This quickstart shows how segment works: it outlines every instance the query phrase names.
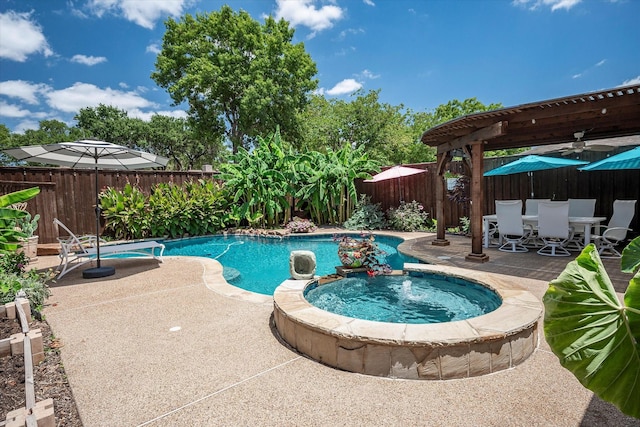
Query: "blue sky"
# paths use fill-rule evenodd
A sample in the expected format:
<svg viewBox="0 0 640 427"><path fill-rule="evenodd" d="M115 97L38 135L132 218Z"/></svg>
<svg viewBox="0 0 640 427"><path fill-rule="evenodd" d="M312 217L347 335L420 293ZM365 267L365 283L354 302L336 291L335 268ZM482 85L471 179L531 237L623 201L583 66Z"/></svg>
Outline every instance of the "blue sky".
<svg viewBox="0 0 640 427"><path fill-rule="evenodd" d="M184 109L171 106L169 95L150 78L162 40L165 18L219 10L223 3L248 12L261 23L267 15L285 19L296 29L294 43L302 42L318 68L319 91L328 97L348 100L355 89L380 90L381 102L427 112L454 99L476 98L484 104L502 103L505 107L632 84L640 84L640 0L242 0L234 1L200 0L3 0L0 4L0 122L16 133L37 128L40 120L56 119L74 125L73 117L81 108L105 103L126 110L130 116L148 120L152 114L184 116Z"/></svg>

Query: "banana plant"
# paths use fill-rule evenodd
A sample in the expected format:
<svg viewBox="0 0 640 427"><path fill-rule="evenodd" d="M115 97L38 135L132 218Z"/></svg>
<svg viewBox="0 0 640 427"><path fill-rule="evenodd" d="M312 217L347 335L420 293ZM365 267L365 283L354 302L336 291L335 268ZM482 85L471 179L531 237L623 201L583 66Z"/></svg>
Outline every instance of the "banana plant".
<svg viewBox="0 0 640 427"><path fill-rule="evenodd" d="M38 187L31 188L10 193L0 196L0 253L14 252L18 247L19 238L28 236L22 232L15 229L15 221L26 216L28 212L11 208L11 205L27 201L39 194L40 190Z"/></svg>
<svg viewBox="0 0 640 427"><path fill-rule="evenodd" d="M545 307L544 332L547 341L563 367L571 371L582 384L601 398L614 404L624 413L636 418L640 417L640 237L633 240L622 252L621 271L633 274L624 296L624 301L620 302L594 245L589 244L574 261L570 262L557 279L553 280L543 298Z"/></svg>

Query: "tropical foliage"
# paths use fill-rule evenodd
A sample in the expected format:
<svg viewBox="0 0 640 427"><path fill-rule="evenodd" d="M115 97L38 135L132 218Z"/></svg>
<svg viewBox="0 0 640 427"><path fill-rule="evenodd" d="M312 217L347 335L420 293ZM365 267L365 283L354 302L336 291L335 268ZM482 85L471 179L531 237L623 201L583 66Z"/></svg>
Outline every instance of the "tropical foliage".
<svg viewBox="0 0 640 427"><path fill-rule="evenodd" d="M12 208L11 205L27 201L39 194L40 190L38 187L35 187L10 193L0 196L0 254L12 252L17 250L19 239L28 237L23 231L16 227L16 222L22 218L26 217L28 213L25 211Z"/></svg>
<svg viewBox="0 0 640 427"><path fill-rule="evenodd" d="M337 151L331 149L324 153L314 151L298 155L290 147L286 148L278 129L268 139L258 138L257 148L251 152L241 149L231 159L231 163L221 165L221 178L225 183L225 189L229 192L233 205L234 217L238 222L245 221L251 226L272 227L280 225L290 220L291 208L308 211L312 221L318 224L335 224L343 222L350 216L357 198L355 178L368 178L370 172L379 169L379 165L371 160L360 150L346 146Z"/></svg>
<svg viewBox="0 0 640 427"><path fill-rule="evenodd" d="M543 298L545 307L544 330L546 339L552 350L559 358L562 365L573 373L582 384L603 399L613 403L624 413L640 419L640 330L640 237L633 240L623 251L621 264L623 272L634 273L624 296L624 303L620 302L594 245L589 244L574 261L570 262L557 279L553 280Z"/></svg>
<svg viewBox="0 0 640 427"><path fill-rule="evenodd" d="M148 237L166 237L173 238L189 236L212 234L225 228L225 218L227 206L225 195L220 185L210 180L200 180L193 182L187 182L180 186L170 183L162 183L153 187L151 195L147 197L140 189L128 183L121 191L110 187L100 192L100 202L103 214L106 221L104 235L116 239L138 239Z"/></svg>

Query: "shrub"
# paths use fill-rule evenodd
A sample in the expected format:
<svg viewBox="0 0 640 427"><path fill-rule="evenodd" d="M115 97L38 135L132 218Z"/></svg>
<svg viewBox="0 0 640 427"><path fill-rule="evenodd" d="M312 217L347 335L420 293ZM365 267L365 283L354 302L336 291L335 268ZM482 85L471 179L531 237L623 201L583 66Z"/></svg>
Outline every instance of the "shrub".
<svg viewBox="0 0 640 427"><path fill-rule="evenodd" d="M351 230L365 230L382 229L387 227L387 223L383 212L379 203L373 204L370 201L370 196L361 194L353 213L349 219L344 223L344 227Z"/></svg>
<svg viewBox="0 0 640 427"><path fill-rule="evenodd" d="M50 272L40 274L34 269L26 271L28 260L24 253L11 253L0 256L0 304L4 304L15 300L16 296L20 291L24 291L26 297L30 302L35 312L40 312L44 303L51 293L45 282L52 278L54 273Z"/></svg>
<svg viewBox="0 0 640 427"><path fill-rule="evenodd" d="M415 200L409 203L401 202L400 206L397 209L391 208L387 211L390 225L393 229L401 231L414 231L425 230L430 226L429 221L429 214L424 211L424 207Z"/></svg>
<svg viewBox="0 0 640 427"><path fill-rule="evenodd" d="M102 191L99 197L102 214L106 220L104 232L108 235L116 239L137 239L147 237L150 231L149 226L148 207L145 196L140 189L127 183L122 191L109 187Z"/></svg>
<svg viewBox="0 0 640 427"><path fill-rule="evenodd" d="M149 199L149 218L152 237L160 237L167 236L171 238L182 237L186 235L194 236L212 234L224 228L224 212L226 204L221 186L212 181L200 180L193 182L187 182L180 186L170 183L161 183L155 186Z"/></svg>
<svg viewBox="0 0 640 427"><path fill-rule="evenodd" d="M316 225L310 220L304 219L298 217L294 217L291 221L286 224L285 228L293 233L303 233L312 232L317 229Z"/></svg>

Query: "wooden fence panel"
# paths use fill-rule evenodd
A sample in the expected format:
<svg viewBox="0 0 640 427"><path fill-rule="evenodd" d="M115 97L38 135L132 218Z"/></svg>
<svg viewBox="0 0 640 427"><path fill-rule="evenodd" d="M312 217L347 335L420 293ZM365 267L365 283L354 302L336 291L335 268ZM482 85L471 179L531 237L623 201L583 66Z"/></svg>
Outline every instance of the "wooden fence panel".
<svg viewBox="0 0 640 427"><path fill-rule="evenodd" d="M597 198L596 215L610 218L613 212L613 203L615 199L639 200L631 227L634 231L631 235L637 235L640 230L640 170L579 172L575 167L534 172L531 177L524 173L505 176L485 177L485 196L483 210L485 214L495 213L495 200L520 199L524 201L530 197L531 185L533 181L535 198L550 198L554 200L565 200L569 198ZM65 168L0 167L0 190L2 194L39 185L41 193L28 203L27 209L33 214L38 213L42 216L37 232L41 243L55 242L59 231L53 229L53 218L58 218L79 234L95 232L95 176L93 170L73 170ZM408 165L428 172L393 180L372 183L356 182L357 192L370 195L372 203L380 203L383 210L399 206L401 199L408 202L415 200L424 205L425 211L435 218L435 205L436 165L432 163ZM123 188L127 181L141 188L147 194L155 183L172 182L179 185L190 180L213 177L213 173L197 171L99 171L99 186L101 190L107 186ZM469 203L457 203L445 199L445 227L458 227L460 218L471 216ZM485 170L489 170L518 157L484 159ZM452 162L449 169L453 172L462 174L465 170L461 162ZM588 153L587 161L597 160L596 153Z"/></svg>

